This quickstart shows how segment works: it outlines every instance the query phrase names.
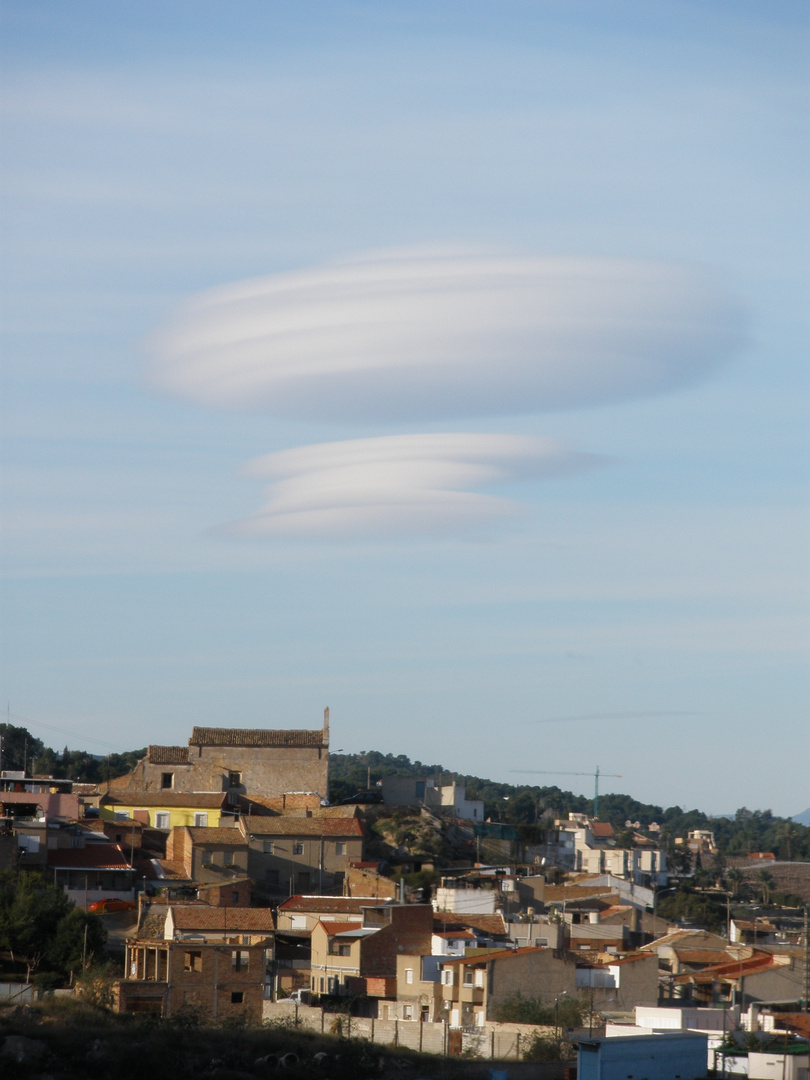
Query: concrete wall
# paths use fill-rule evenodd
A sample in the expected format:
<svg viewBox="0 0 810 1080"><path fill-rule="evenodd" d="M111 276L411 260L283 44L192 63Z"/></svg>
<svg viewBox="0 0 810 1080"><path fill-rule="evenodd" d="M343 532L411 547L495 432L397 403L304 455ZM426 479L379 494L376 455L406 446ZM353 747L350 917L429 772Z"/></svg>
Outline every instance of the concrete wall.
<svg viewBox="0 0 810 1080"><path fill-rule="evenodd" d="M576 968L574 960L566 954L556 955L553 949L544 949L533 952L519 953L490 961L488 965L487 984L486 1019L495 1022L497 1009L513 995L519 992L525 997L540 997L544 1004L552 1003L564 991L574 999L578 997L576 982Z"/></svg>

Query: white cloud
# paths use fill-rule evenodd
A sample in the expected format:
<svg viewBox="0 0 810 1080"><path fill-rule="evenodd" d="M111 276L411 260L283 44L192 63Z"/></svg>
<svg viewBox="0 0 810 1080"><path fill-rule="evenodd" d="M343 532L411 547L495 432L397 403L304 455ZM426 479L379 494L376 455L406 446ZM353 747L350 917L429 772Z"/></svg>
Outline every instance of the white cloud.
<svg viewBox="0 0 810 1080"><path fill-rule="evenodd" d="M210 292L191 302L157 340L152 373L161 387L211 406L265 411L291 417L367 422L420 418L522 413L602 404L667 391L700 379L734 352L742 341L740 310L713 278L689 266L659 262L565 258L536 258L419 249L242 282Z"/></svg>
<svg viewBox="0 0 810 1080"><path fill-rule="evenodd" d="M453 532L492 523L518 510L516 503L474 490L516 480L564 475L594 465L598 458L572 452L552 440L522 436L482 434L432 434L392 436L313 445L274 453L255 460L246 466L247 474L270 482L268 498L260 513L226 527L228 534L249 537L385 538Z"/></svg>

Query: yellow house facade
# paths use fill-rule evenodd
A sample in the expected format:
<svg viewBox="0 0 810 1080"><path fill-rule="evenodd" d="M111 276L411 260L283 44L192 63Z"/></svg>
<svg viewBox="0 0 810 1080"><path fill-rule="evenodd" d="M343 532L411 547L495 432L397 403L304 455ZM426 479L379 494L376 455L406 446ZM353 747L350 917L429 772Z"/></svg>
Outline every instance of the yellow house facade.
<svg viewBox="0 0 810 1080"><path fill-rule="evenodd" d="M179 826L203 828L217 827L230 824L235 819L230 815L223 816L227 795L223 793L144 792L122 791L108 794L102 797L99 810L102 820L113 821L133 820L147 826L167 831Z"/></svg>

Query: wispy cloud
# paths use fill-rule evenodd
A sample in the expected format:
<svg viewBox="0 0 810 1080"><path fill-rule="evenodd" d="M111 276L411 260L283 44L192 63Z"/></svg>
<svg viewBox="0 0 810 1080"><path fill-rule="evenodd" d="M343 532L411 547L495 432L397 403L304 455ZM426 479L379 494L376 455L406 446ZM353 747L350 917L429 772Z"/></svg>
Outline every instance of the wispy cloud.
<svg viewBox="0 0 810 1080"><path fill-rule="evenodd" d="M267 500L260 513L226 527L226 533L248 537L394 538L453 532L489 524L517 511L517 503L480 491L506 482L564 475L597 465L599 458L570 451L555 441L532 437L485 434L433 434L393 436L314 445L270 454L248 464L246 474L271 482Z"/></svg>
<svg viewBox="0 0 810 1080"><path fill-rule="evenodd" d="M152 374L162 388L211 406L264 411L287 417L364 422L523 413L603 404L668 391L701 378L736 351L742 340L742 314L714 279L692 267L660 262L531 257L418 249L243 282L208 293L191 302L157 339Z"/></svg>

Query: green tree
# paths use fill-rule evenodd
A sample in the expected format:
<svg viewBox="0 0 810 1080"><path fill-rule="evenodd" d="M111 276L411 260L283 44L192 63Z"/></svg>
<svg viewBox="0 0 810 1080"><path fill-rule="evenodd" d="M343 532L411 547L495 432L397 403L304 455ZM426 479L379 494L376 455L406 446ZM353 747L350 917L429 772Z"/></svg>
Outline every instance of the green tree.
<svg viewBox="0 0 810 1080"><path fill-rule="evenodd" d="M36 972L57 972L64 979L80 968L85 960L102 955L107 933L98 917L77 909L59 886L47 881L39 873L7 871L0 875L0 948L7 950L13 959L26 962L29 976Z"/></svg>
<svg viewBox="0 0 810 1080"><path fill-rule="evenodd" d="M757 872L757 879L760 885L762 896L762 901L763 905L767 905L769 900L771 891L775 884L775 880L772 874L767 869L763 869Z"/></svg>
<svg viewBox="0 0 810 1080"><path fill-rule="evenodd" d="M727 871L726 878L728 883L731 887L733 897L737 897L745 877L738 868L734 867Z"/></svg>
<svg viewBox="0 0 810 1080"><path fill-rule="evenodd" d="M33 759L44 750L42 741L32 736L27 729L3 722L0 726L0 739L2 739L2 769L10 771L20 771L30 766Z"/></svg>

